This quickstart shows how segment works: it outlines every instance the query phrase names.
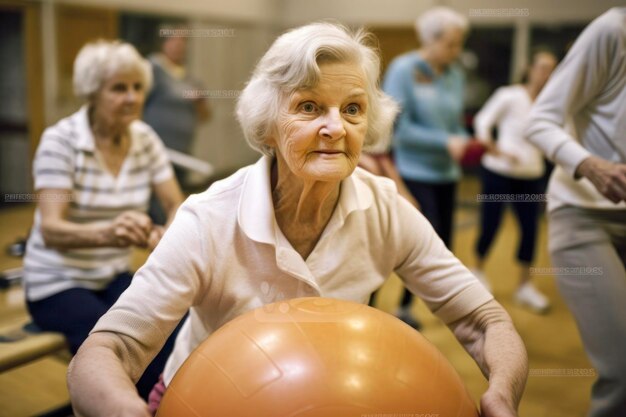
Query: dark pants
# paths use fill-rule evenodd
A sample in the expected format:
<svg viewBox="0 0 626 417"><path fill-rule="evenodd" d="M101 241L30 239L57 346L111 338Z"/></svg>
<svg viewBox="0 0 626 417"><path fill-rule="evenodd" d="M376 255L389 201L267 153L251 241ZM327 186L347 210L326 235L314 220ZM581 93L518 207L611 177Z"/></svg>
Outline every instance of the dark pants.
<svg viewBox="0 0 626 417"><path fill-rule="evenodd" d="M455 206L456 183L433 184L404 179L406 185L411 193L421 206L421 212L432 225L438 235L447 247L451 249L452 241L452 237L453 217ZM403 307L409 306L412 300L412 293L405 289L401 305Z"/></svg>
<svg viewBox="0 0 626 417"><path fill-rule="evenodd" d="M524 196L529 195L528 199L524 198L520 199L514 198L511 204L520 225L521 233L521 238L518 246L517 257L520 262L531 263L534 256L537 232L537 227L540 203L537 197L543 190L542 179L531 180L519 179L500 175L483 167L481 174L482 178L482 194L507 194ZM476 245L476 253L481 259L486 256L493 241L501 222L505 206L505 201L496 201L492 202L482 202L481 207L481 233Z"/></svg>
<svg viewBox="0 0 626 417"><path fill-rule="evenodd" d="M80 346L86 339L89 333L101 316L105 314L129 285L132 279L132 274L126 272L118 275L105 290L96 291L80 288L73 288L35 302L28 301L27 306L35 324L44 331L60 332L66 337L71 353L75 354ZM147 368L137 384L139 395L146 400L153 386L157 383L166 361L172 350L179 325L169 338L160 352Z"/></svg>

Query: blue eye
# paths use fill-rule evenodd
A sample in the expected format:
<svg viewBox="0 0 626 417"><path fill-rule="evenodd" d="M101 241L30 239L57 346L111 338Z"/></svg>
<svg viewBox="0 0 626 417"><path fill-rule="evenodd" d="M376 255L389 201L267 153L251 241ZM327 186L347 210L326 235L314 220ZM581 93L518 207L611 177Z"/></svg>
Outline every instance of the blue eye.
<svg viewBox="0 0 626 417"><path fill-rule="evenodd" d="M347 106L345 111L350 115L354 116L359 114L360 110L361 110L359 105L354 103Z"/></svg>

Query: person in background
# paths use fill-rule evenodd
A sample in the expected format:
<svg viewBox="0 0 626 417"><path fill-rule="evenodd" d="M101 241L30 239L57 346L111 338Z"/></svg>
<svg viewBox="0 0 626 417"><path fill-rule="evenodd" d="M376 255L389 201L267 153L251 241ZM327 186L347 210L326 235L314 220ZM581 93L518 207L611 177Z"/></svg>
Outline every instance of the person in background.
<svg viewBox="0 0 626 417"><path fill-rule="evenodd" d="M75 354L97 321L114 303L131 282L130 255L133 247L154 249L166 229L162 226L154 225L146 214L150 192L155 192L166 211L168 222L172 221L183 197L160 139L149 126L139 120L146 92L150 88L151 76L149 65L129 43L100 41L83 46L75 60L73 78L75 93L87 102L79 111L45 130L36 152L33 164L34 187L38 193L39 200L24 259L24 279L28 309L36 325L46 331L61 332L66 338L71 352ZM164 365L174 341L170 339L136 386L145 399Z"/></svg>
<svg viewBox="0 0 626 417"><path fill-rule="evenodd" d="M203 88L201 83L190 76L185 66L188 46L183 27L168 25L159 30L162 37L161 52L150 55L149 60L152 66L153 78L153 86L147 97L143 115L143 120L154 129L162 140L166 147L186 154L190 154L194 136L198 126L210 119L210 109L202 93ZM165 222L166 216L156 200L152 199L150 209L150 215L156 223L161 224ZM185 171L175 167L175 174L178 181L184 188L185 184Z"/></svg>
<svg viewBox="0 0 626 417"><path fill-rule="evenodd" d="M409 190L419 204L424 215L449 249L452 245L452 233L456 186L461 176L461 170L458 162L464 154L467 138L463 125L463 101L464 77L459 65L454 63L461 51L469 26L467 18L447 7L435 7L423 13L416 21L416 28L421 44L420 49L397 57L391 63L384 78L383 89L401 105L401 112L396 120L393 138L395 162L398 170ZM405 291L396 315L411 326L419 327L419 323L410 312L412 297L411 292Z"/></svg>
<svg viewBox="0 0 626 417"><path fill-rule="evenodd" d="M553 53L546 50L536 50L531 59L531 63L524 76L521 84L498 88L476 116L474 125L477 138L485 145L488 151L482 158L482 195L487 197L495 195L518 195L529 196L528 199L511 201L511 203L520 226L521 238L518 245L517 258L520 265L520 274L518 288L514 297L517 302L535 312L546 312L549 307L549 300L530 282L530 267L534 256L541 196L544 191L542 179L545 167L542 152L524 139L524 132L532 104L547 81L557 64L557 58ZM486 201L481 202L480 236L476 243L477 268L472 271L483 283L490 290L490 285L484 271L484 264L490 248L501 223L505 202L500 200ZM497 126L498 135L497 142L492 139L492 129Z"/></svg>
<svg viewBox="0 0 626 417"><path fill-rule="evenodd" d="M593 386L589 417L609 417L626 416L626 141L626 7L616 7L603 14L586 27L569 51L537 99L532 109L526 133L528 140L542 150L556 165L548 187L548 202L549 250L556 273L559 290L573 314L589 358L599 376ZM571 122L574 127L574 134L564 127Z"/></svg>

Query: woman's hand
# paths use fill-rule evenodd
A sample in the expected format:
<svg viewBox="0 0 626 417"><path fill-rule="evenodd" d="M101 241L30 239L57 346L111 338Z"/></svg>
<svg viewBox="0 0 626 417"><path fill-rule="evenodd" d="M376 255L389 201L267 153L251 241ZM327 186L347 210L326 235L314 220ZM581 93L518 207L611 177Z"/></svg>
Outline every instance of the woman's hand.
<svg viewBox="0 0 626 417"><path fill-rule="evenodd" d="M149 216L144 213L136 211L125 211L115 218L109 228L111 242L113 246L120 247L134 246L143 247L147 247L152 229L152 222Z"/></svg>
<svg viewBox="0 0 626 417"><path fill-rule="evenodd" d="M490 388L481 398L480 403L481 413L481 417L518 417L518 414L515 408L506 397L502 395Z"/></svg>
<svg viewBox="0 0 626 417"><path fill-rule="evenodd" d="M618 203L622 201L626 201L626 164L622 164L610 162L596 156L592 156L585 159L577 168L576 173L590 180L597 190L603 195L614 203Z"/></svg>
<svg viewBox="0 0 626 417"><path fill-rule="evenodd" d="M164 227L160 225L154 225L151 231L150 232L148 239L147 246L150 251L153 251L161 239L163 235L165 232L165 227Z"/></svg>
<svg viewBox="0 0 626 417"><path fill-rule="evenodd" d="M481 399L481 417L517 417L517 407L521 399L528 373L528 363L526 350L520 337L517 333L510 318L506 312L495 300L491 300L464 317L450 325L455 335L474 359L489 382L489 388Z"/></svg>
<svg viewBox="0 0 626 417"><path fill-rule="evenodd" d="M466 149L467 141L466 137L460 136L449 136L447 144L447 149L451 157L456 161L460 161L463 157Z"/></svg>

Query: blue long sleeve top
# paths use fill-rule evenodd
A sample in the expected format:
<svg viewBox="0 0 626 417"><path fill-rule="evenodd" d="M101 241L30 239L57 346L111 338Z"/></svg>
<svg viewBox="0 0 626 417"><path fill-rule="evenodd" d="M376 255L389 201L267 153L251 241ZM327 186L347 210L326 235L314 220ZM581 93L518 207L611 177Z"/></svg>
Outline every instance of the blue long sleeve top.
<svg viewBox="0 0 626 417"><path fill-rule="evenodd" d="M462 173L459 166L450 156L446 146L449 136L454 135L468 136L462 124L464 77L458 65L450 65L441 75L435 75L431 67L417 52L413 51L400 56L393 60L386 73L383 84L384 91L395 99L401 105L401 112L395 122L393 143L397 168L403 178L429 183L447 183L457 181Z"/></svg>

